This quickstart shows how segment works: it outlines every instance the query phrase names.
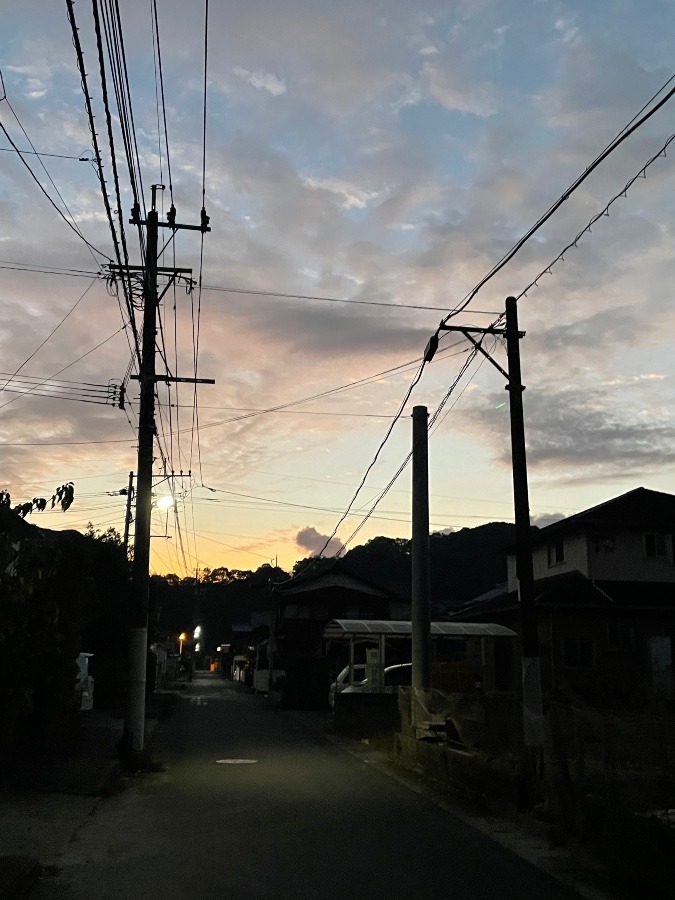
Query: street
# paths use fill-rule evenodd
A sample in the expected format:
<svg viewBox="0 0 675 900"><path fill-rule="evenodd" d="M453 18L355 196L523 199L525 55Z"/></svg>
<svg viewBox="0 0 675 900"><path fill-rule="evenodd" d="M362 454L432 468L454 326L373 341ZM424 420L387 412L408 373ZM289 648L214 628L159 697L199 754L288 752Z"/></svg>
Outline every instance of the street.
<svg viewBox="0 0 675 900"><path fill-rule="evenodd" d="M349 753L328 738L316 717L291 714L214 676L199 675L180 697L169 720L158 723L153 742L155 752L166 764L166 772L135 778L127 789L102 800L38 889L39 900L136 900L140 898L262 900L324 900L352 898L426 898L450 896L458 900L495 897L570 898L576 894L438 806Z"/></svg>

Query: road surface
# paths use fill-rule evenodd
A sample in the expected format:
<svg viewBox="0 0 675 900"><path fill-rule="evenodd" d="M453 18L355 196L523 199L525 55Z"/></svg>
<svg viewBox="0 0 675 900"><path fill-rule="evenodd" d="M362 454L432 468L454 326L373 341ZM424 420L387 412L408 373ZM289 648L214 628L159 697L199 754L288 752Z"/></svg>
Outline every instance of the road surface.
<svg viewBox="0 0 675 900"><path fill-rule="evenodd" d="M578 895L446 811L327 739L314 717L289 713L214 676L198 676L179 699L170 718L157 726L153 747L168 767L164 773L136 778L126 790L102 800L39 889L39 900L240 900L425 900L429 898L530 898L534 900L568 900Z"/></svg>

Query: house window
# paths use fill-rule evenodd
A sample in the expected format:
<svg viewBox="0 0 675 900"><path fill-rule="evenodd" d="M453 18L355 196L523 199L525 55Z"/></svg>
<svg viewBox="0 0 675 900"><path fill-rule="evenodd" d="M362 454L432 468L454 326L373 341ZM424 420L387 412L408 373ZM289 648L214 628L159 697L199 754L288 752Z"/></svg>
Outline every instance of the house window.
<svg viewBox="0 0 675 900"><path fill-rule="evenodd" d="M570 637L563 639L563 665L568 668L587 669L593 668L594 658L594 650L593 639L589 637Z"/></svg>
<svg viewBox="0 0 675 900"><path fill-rule="evenodd" d="M611 650L627 651L633 648L635 641L635 635L633 627L625 623L608 623L608 648Z"/></svg>
<svg viewBox="0 0 675 900"><path fill-rule="evenodd" d="M645 550L646 556L651 558L662 557L666 556L666 542L664 533L645 533Z"/></svg>
<svg viewBox="0 0 675 900"><path fill-rule="evenodd" d="M551 567L560 564L564 562L564 543L562 539L559 539L554 542L548 544L547 549L548 566Z"/></svg>

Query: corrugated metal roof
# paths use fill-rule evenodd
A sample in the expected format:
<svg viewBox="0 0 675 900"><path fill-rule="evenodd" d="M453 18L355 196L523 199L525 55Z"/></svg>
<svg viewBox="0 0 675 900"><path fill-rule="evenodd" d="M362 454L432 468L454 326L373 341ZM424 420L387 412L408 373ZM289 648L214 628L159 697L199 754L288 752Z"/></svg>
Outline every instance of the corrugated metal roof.
<svg viewBox="0 0 675 900"><path fill-rule="evenodd" d="M326 626L323 633L323 639L345 639L352 636L377 635L406 636L412 633L411 621L361 620L332 619ZM502 625L485 623L447 622L431 622L431 635L460 637L477 636L493 636L516 637L516 632Z"/></svg>

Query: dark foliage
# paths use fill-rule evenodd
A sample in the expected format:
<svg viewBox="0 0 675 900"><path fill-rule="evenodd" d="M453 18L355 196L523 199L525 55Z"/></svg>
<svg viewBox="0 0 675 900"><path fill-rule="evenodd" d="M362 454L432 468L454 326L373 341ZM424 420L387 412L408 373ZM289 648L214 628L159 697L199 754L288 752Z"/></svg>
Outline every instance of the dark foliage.
<svg viewBox="0 0 675 900"><path fill-rule="evenodd" d="M0 504L0 596L2 600L2 616L0 620L0 756L7 756L25 741L33 747L64 736L77 720L77 705L74 692L77 655L84 650L103 653L115 643L117 652L124 639L117 622L124 617L123 607L126 590L127 565L121 547L112 540L101 540L72 531L54 532L28 524L7 504Z"/></svg>

